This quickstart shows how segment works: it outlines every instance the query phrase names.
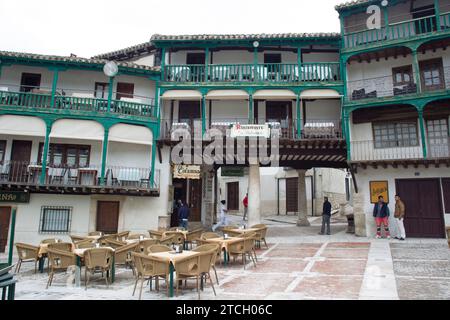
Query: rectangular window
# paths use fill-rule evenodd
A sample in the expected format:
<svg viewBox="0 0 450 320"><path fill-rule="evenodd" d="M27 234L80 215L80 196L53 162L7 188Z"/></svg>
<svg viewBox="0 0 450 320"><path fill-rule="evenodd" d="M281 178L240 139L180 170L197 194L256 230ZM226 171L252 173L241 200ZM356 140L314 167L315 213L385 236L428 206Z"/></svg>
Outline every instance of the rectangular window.
<svg viewBox="0 0 450 320"><path fill-rule="evenodd" d="M116 99L119 100L123 98L133 98L134 94L134 84L132 83L128 83L118 82L117 85Z"/></svg>
<svg viewBox="0 0 450 320"><path fill-rule="evenodd" d="M41 212L39 232L42 233L69 233L70 231L72 211L72 207L46 206L41 207Z"/></svg>
<svg viewBox="0 0 450 320"><path fill-rule="evenodd" d="M430 91L444 89L445 86L442 57L441 58L423 61L420 62L420 70L422 85L425 91Z"/></svg>
<svg viewBox="0 0 450 320"><path fill-rule="evenodd" d="M108 97L109 83L97 82L95 84L95 97L101 99L107 99Z"/></svg>
<svg viewBox="0 0 450 320"><path fill-rule="evenodd" d="M281 54L277 53L266 53L268 54L264 54L264 63L267 64L279 64L282 62L282 58Z"/></svg>
<svg viewBox="0 0 450 320"><path fill-rule="evenodd" d="M5 157L6 147L6 141L4 140L0 140L0 163L3 163Z"/></svg>
<svg viewBox="0 0 450 320"><path fill-rule="evenodd" d="M41 74L27 73L22 73L21 77L21 81L20 92L29 92L33 90L34 89L39 89L41 82Z"/></svg>
<svg viewBox="0 0 450 320"><path fill-rule="evenodd" d="M373 132L375 143L375 148L384 148L403 147L418 146L419 144L417 128L417 123L413 122L399 122L397 123L393 122L391 123L379 123L373 124Z"/></svg>
<svg viewBox="0 0 450 320"><path fill-rule="evenodd" d="M195 53L187 53L186 56L186 64L191 65L204 65L205 63L205 53L201 52L197 52Z"/></svg>
<svg viewBox="0 0 450 320"><path fill-rule="evenodd" d="M409 84L413 82L412 70L412 66L410 64L409 66L405 66L392 69L393 76L394 86L400 86Z"/></svg>
<svg viewBox="0 0 450 320"><path fill-rule="evenodd" d="M51 165L55 166L82 167L86 167L89 165L90 151L90 145L77 145L55 144L50 144L49 149L47 162ZM38 157L38 162L42 161L43 152L43 148L44 144L40 142Z"/></svg>

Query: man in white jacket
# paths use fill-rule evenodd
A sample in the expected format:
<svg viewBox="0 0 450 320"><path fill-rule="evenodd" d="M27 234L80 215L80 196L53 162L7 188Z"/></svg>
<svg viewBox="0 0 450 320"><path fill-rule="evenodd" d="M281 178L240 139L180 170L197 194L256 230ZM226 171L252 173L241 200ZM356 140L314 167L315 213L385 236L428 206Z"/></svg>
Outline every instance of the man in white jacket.
<svg viewBox="0 0 450 320"><path fill-rule="evenodd" d="M226 214L227 212L226 206L226 202L227 201L223 200L221 202L220 214L220 218L218 223L212 227L213 232L214 231L219 227L227 226L228 224L228 219Z"/></svg>

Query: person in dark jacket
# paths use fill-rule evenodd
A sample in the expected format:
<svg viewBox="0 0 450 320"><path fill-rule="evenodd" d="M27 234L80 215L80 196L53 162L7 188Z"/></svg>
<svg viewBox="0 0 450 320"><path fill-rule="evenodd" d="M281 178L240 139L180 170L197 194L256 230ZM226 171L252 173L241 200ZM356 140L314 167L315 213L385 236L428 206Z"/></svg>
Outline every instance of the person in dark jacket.
<svg viewBox="0 0 450 320"><path fill-rule="evenodd" d="M375 204L373 212L373 216L375 219L377 230L376 238L379 239L381 238L381 225L383 224L385 230L385 234L387 239L390 239L389 223L389 219L390 213L388 205L384 202L384 198L383 196L379 196L378 198L378 202Z"/></svg>
<svg viewBox="0 0 450 320"><path fill-rule="evenodd" d="M188 221L190 213L190 211L187 203L184 203L182 207L179 210L179 215L180 227L182 227L187 230L188 228Z"/></svg>
<svg viewBox="0 0 450 320"><path fill-rule="evenodd" d="M330 202L328 201L328 197L324 197L323 209L322 222L321 232L318 234L324 235L325 233L325 224L327 228L327 235L330 235L330 229L331 211L332 207Z"/></svg>
<svg viewBox="0 0 450 320"><path fill-rule="evenodd" d="M182 201L180 200L176 200L173 204L173 210L171 216L171 220L170 227L178 227L180 223L179 220L178 215L179 217L179 210L182 206Z"/></svg>

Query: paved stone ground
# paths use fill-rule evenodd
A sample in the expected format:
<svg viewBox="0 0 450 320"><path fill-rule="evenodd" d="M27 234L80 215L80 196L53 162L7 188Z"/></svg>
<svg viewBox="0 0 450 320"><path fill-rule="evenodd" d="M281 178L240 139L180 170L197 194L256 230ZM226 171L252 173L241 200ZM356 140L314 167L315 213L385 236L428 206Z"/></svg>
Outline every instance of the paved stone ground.
<svg viewBox="0 0 450 320"><path fill-rule="evenodd" d="M312 226L307 228L299 228L295 226L295 217L268 217L264 222L270 226L267 238L269 247L257 250L258 260L256 268L251 262L244 267L240 260L227 266L217 265L220 286L215 284L217 295L215 297L209 283L201 294L202 299L248 300L273 299L450 299L450 251L445 240L409 239L405 242L359 238L345 232L347 227L341 218L333 218L332 236L319 236L320 219L310 218ZM87 290L82 287L75 287L68 280L68 275L62 273L56 276L53 285L46 290L47 273L34 275L31 264L24 264L23 269L17 277L19 281L16 290L16 299L138 299L132 296L134 282L131 270L122 268L116 269L116 282L108 287L97 276ZM150 291L147 285L144 290L142 299L167 299L164 282L160 292ZM195 280L188 282L188 288L183 290L176 299L196 299ZM232 217L233 222L238 222L239 217Z"/></svg>

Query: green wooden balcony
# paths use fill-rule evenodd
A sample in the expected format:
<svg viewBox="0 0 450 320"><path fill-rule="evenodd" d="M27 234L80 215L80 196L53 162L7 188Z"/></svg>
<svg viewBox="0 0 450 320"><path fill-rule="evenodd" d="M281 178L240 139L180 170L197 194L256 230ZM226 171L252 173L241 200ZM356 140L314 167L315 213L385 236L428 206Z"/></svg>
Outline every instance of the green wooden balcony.
<svg viewBox="0 0 450 320"><path fill-rule="evenodd" d="M301 82L336 82L341 80L340 71L340 66L338 62L316 62L314 63L290 64L286 63L276 64L223 64L201 65L166 65L164 68L164 80L168 82L192 82L196 83L205 82L251 82L278 83Z"/></svg>
<svg viewBox="0 0 450 320"><path fill-rule="evenodd" d="M0 90L0 106L5 106L26 108L59 112L69 111L78 112L88 112L101 113L119 116L123 115L128 116L132 116L148 118L156 118L156 109L152 99L148 99L151 103L142 103L126 100L119 100L113 99L108 108L108 100L99 98L85 97L69 96L58 94L52 97L51 93L15 92Z"/></svg>
<svg viewBox="0 0 450 320"><path fill-rule="evenodd" d="M346 49L356 49L362 47L374 45L383 43L384 41L407 40L411 40L418 37L435 33L438 34L446 32L450 32L450 12L439 15L441 19L436 19L436 16L432 16L410 20L402 22L389 24L388 26L379 29L367 30L349 33L344 35L344 45Z"/></svg>

